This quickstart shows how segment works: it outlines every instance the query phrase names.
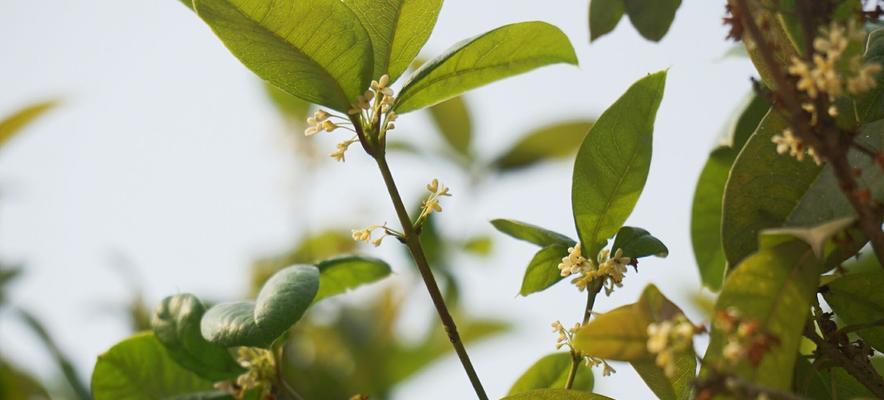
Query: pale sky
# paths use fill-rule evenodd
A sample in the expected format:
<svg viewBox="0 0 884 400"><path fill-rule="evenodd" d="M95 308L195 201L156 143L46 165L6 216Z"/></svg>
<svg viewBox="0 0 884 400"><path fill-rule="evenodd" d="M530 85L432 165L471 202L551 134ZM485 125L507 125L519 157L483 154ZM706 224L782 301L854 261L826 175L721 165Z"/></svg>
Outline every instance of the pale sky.
<svg viewBox="0 0 884 400"><path fill-rule="evenodd" d="M0 1L0 116L34 100L60 96L65 102L0 151L0 259L26 264L26 274L12 287L11 301L36 312L85 375L90 373L95 357L127 334L125 318L107 309L128 299L132 291L113 267L113 254L122 253L135 265L150 305L169 294L186 291L217 299L237 298L245 293L247 268L253 257L286 248L308 227L353 228L395 219L378 174L367 157L351 150L346 165L327 160L309 177L285 143L285 125L265 98L256 79L216 39L206 25L176 1L51 0L43 1ZM668 35L657 45L641 38L625 18L613 33L589 45L586 0L508 1L447 0L422 56L431 57L457 41L514 21L541 20L562 27L576 48L581 67L556 65L472 91L466 97L474 113L475 144L481 157L491 158L531 128L560 120L597 116L634 81L651 72L669 68L669 80L656 124L653 162L647 186L628 224L646 228L670 246L669 258L643 260L639 275L628 273L624 288L596 302L598 312L635 301L646 283L653 282L697 319L702 318L687 299L700 287L689 239L689 214L695 181L710 149L735 109L748 94L751 64L743 58L721 58L733 44L724 41L723 1L687 0L683 4ZM497 234L492 259L457 258L455 264L464 286L466 306L473 314L509 318L517 325L512 334L468 348L489 395L499 398L526 367L554 349L555 338L548 326L555 319L569 325L581 318L584 296L566 283L526 298L516 296L524 269L536 248ZM574 236L570 207L571 160L494 180L478 192L468 189L468 179L451 166L430 159L396 156L390 162L405 198L413 204L426 182L438 176L456 195L446 200L440 223L452 236L493 232L487 221L496 217L518 218ZM468 399L474 395L453 354L400 387L397 399ZM41 376L55 375L54 366L35 340L10 315L0 314L0 352ZM628 365L615 363L618 373L604 379L597 373L596 392L625 400L652 396ZM414 290L402 331L410 334L434 315L424 290ZM400 117L396 134L414 135L429 147L440 145L424 115ZM393 240L378 249L366 248L362 252L389 260L401 281L412 274ZM330 152L334 138L317 139ZM354 296L368 296L378 288L369 288Z"/></svg>

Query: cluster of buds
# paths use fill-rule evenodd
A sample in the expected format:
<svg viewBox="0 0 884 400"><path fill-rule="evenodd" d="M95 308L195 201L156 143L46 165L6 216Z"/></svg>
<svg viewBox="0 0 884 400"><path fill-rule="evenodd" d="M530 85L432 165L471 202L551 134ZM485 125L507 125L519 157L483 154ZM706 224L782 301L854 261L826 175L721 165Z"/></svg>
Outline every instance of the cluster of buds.
<svg viewBox="0 0 884 400"><path fill-rule="evenodd" d="M311 136L321 132L332 132L340 128L346 130L353 131L351 125L346 118L336 115L320 109L315 111L312 116L307 119L307 127L304 132L306 136ZM328 155L339 162L345 161L345 153L350 145L358 141L358 137L354 136L349 139L338 143L335 151ZM333 118L342 121L339 123L332 121Z"/></svg>
<svg viewBox="0 0 884 400"><path fill-rule="evenodd" d="M363 126L369 132L375 133L381 138L387 131L395 129L395 122L397 115L391 108L395 103L394 91L389 87L390 79L388 75L384 74L377 80L372 81L368 90L362 95L357 98L355 103L348 113L352 116L359 116Z"/></svg>
<svg viewBox="0 0 884 400"><path fill-rule="evenodd" d="M663 369L665 374L671 378L678 372L676 362L679 356L689 354L693 357L693 336L705 331L705 327L693 325L684 315L679 314L674 318L657 323L648 324L647 331L648 339L646 345L649 352L655 354L655 364Z"/></svg>
<svg viewBox="0 0 884 400"><path fill-rule="evenodd" d="M272 353L268 350L250 347L240 347L237 351L236 360L246 371L237 377L234 382L226 381L219 382L215 384L215 388L231 395L236 399L243 399L248 394L251 398L255 398L263 400L268 400L273 398L271 393L272 387L276 374L276 369L275 360ZM254 393L258 393L257 397L252 397Z"/></svg>
<svg viewBox="0 0 884 400"><path fill-rule="evenodd" d="M603 359L596 357L581 354L573 348L572 343L574 336L581 326L581 323L575 323L570 329L566 329L559 320L551 323L552 331L558 335L556 343L556 349L558 350L563 347L567 346L572 353L582 358L587 367L593 367L602 366L602 370L603 376L609 376L617 371L612 367Z"/></svg>
<svg viewBox="0 0 884 400"><path fill-rule="evenodd" d="M578 244L568 249L569 253L558 265L562 277L574 274L580 274L571 281L581 291L585 290L591 283L598 279L603 280L603 286L607 295L611 294L615 287L622 287L622 281L629 265L635 265L635 260L629 257L623 257L621 249L617 249L612 257L608 249L601 250L597 256L597 266L590 260L583 257L581 245Z"/></svg>
<svg viewBox="0 0 884 400"><path fill-rule="evenodd" d="M384 238L391 235L396 236L400 236L399 234L386 226L386 224L381 225L371 225L363 229L356 230L352 230L352 240L369 242L376 247L380 246ZM381 230L382 232L380 236L373 239L372 236L374 230Z"/></svg>
<svg viewBox="0 0 884 400"><path fill-rule="evenodd" d="M432 182L426 185L426 190L431 193L422 204L421 212L415 225L418 225L434 212L441 212L442 210L440 203L440 197L448 197L452 196L448 188L439 182L438 179L433 179Z"/></svg>
<svg viewBox="0 0 884 400"><path fill-rule="evenodd" d="M846 94L859 95L873 89L877 84L876 77L882 70L881 64L873 62L864 63L862 54L866 33L860 24L853 20L846 25L833 21L813 43L814 52L809 60L793 57L787 73L797 78L796 88L807 96L809 100L801 104L802 109L810 115L811 125L818 125L820 111L815 103L819 98L827 102L824 111L831 117L837 117L840 113L836 100ZM800 160L804 160L805 152L809 155L820 165L821 160L811 147L805 145L792 131L787 129L780 135L773 136L772 140L777 146L778 154L787 154Z"/></svg>
<svg viewBox="0 0 884 400"><path fill-rule="evenodd" d="M732 308L728 308L717 312L715 319L715 327L724 333L726 339L726 343L722 351L724 361L730 365L735 365L746 360L753 368L759 365L763 357L771 348L779 343L779 339L771 334L762 330L758 320L750 320L742 318L737 310Z"/></svg>

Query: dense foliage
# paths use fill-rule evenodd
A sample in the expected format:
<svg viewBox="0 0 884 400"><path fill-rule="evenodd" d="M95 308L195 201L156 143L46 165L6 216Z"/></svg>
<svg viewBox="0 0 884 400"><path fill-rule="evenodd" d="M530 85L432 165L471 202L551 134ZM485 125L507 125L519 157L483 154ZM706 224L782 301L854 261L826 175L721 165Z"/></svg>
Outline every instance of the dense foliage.
<svg viewBox="0 0 884 400"><path fill-rule="evenodd" d="M490 222L499 232L539 247L526 266L519 294L527 297L565 281L587 305L572 323L553 322L558 352L542 355L515 380L505 399L606 399L593 392L595 367L605 376L615 372L608 361L627 361L656 396L668 400L697 398L820 399L884 398L881 368L884 344L884 238L884 33L881 2L852 0L728 0L724 21L759 71L751 99L739 111L726 141L712 150L696 184L690 230L702 284L717 295L709 324L692 321L653 284L646 287L639 298L601 314L592 312L598 295L612 296L636 272L670 253L664 240L637 226L624 226L649 179L669 179L650 174L655 119L666 92L667 71L650 72L632 84L597 118L562 122L533 130L492 160L478 159L471 146L473 131L469 107L460 95L474 88L552 64L578 64L572 44L561 30L540 20L510 24L463 40L433 59L416 61L442 6L442 0L196 0L184 2L244 65L267 83L268 96L306 135L347 133L330 157L343 162L352 145L375 160L399 226L383 223L345 233L329 230L307 238L292 250L254 263L252 298L214 304L186 292L167 297L153 311L143 331L121 341L98 358L88 391L37 320L21 311L62 365L75 396L96 399L382 399L399 383L453 349L479 399L489 399L464 345L507 330L505 322L472 317L459 307L459 284L447 265L450 252L487 253L489 238L445 238L434 224L453 191L428 176L427 195L414 207L404 202L386 158L388 151L423 153L435 151L390 137L405 114L426 109L448 147L439 153L479 181L551 160L574 157L570 196L576 237L503 216ZM399 340L391 328L401 309L399 294L392 287L370 305L345 307L330 323L319 324L309 318L309 309L321 301L381 280L393 272L384 260L354 254L356 241L380 246L384 240L405 246L442 322L414 345ZM591 0L588 29L593 43L612 30L625 14L640 35L655 42L664 39L680 5L680 0ZM2 398L46 397L39 384L3 362L0 377ZM0 144L53 104L34 104L0 123ZM710 336L706 350L693 344L697 335ZM1 269L0 285L15 274L15 269Z"/></svg>

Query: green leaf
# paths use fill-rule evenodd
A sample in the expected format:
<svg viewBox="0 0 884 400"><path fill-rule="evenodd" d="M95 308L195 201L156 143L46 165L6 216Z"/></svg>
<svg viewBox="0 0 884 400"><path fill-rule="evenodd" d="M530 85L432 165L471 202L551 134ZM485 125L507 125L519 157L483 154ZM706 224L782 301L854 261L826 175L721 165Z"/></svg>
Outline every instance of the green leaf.
<svg viewBox="0 0 884 400"><path fill-rule="evenodd" d="M519 221L506 219L495 219L490 222L497 230L514 238L532 243L542 247L546 247L552 245L558 245L568 247L574 246L577 243L572 239L564 235L534 225Z"/></svg>
<svg viewBox="0 0 884 400"><path fill-rule="evenodd" d="M99 356L92 375L92 393L94 400L164 400L187 394L212 390L212 383L185 369L172 360L158 340L149 332L134 335L117 344Z"/></svg>
<svg viewBox="0 0 884 400"><path fill-rule="evenodd" d="M283 253L269 257L260 258L253 263L252 268L251 291L253 298L271 275L282 269L295 264L314 264L322 260L356 251L356 244L350 232L332 229L305 236L291 249Z"/></svg>
<svg viewBox="0 0 884 400"><path fill-rule="evenodd" d="M872 398L873 394L842 368L834 368L819 370L806 359L799 356L796 361L792 391L796 394L814 400L828 400Z"/></svg>
<svg viewBox="0 0 884 400"><path fill-rule="evenodd" d="M57 106L58 102L54 100L33 104L17 111L10 115L0 121L0 148L4 145L17 133L23 128L37 118L49 110Z"/></svg>
<svg viewBox="0 0 884 400"><path fill-rule="evenodd" d="M847 325L857 325L873 323L884 318L884 272L879 268L872 271L848 274L831 282L822 291L827 303L832 307L838 317ZM880 351L884 350L884 326L878 325L855 331L858 335L870 345Z"/></svg>
<svg viewBox="0 0 884 400"><path fill-rule="evenodd" d="M567 257L569 253L567 246L555 244L544 247L535 254L526 269L521 286L519 294L523 296L542 291L560 281L563 277L558 269L558 265L564 257Z"/></svg>
<svg viewBox="0 0 884 400"><path fill-rule="evenodd" d="M798 348L811 303L815 295L822 267L821 263L814 255L811 247L797 239L770 247L764 248L744 260L729 276L725 282L715 307L716 310L735 309L744 320L758 321L759 331L775 336L779 342L764 355L756 369L744 361L734 367L729 367L723 372L732 372L751 382L777 389L785 390L790 387ZM726 342L726 334L719 329L713 329L710 344L704 360L704 365L720 366L723 361L722 351Z"/></svg>
<svg viewBox="0 0 884 400"><path fill-rule="evenodd" d="M319 288L319 270L311 265L295 265L282 270L271 277L258 294L256 301L242 301L223 303L213 306L206 312L201 321L201 333L206 340L227 347L240 346L261 347L266 348L299 320L311 303Z"/></svg>
<svg viewBox="0 0 884 400"><path fill-rule="evenodd" d="M819 167L810 158L800 162L794 158L776 153L776 147L771 141L773 136L781 133L788 125L777 113L771 112L766 116L735 161L726 184L723 202L722 227L722 244L729 267L736 265L758 248L758 235L762 230L783 227L805 227L814 226L833 220L854 215L853 208L839 187L830 166ZM884 199L884 179L871 159L858 151L851 151L848 155L850 163L865 172L859 180L862 186L872 188L872 198ZM884 120L878 123L865 125L857 137L857 141L871 148L884 149ZM862 246L865 240L857 240L840 253L845 257L852 255Z"/></svg>
<svg viewBox="0 0 884 400"><path fill-rule="evenodd" d="M265 81L263 84L265 91L272 102L277 109L287 120L299 123L304 124L308 117L311 105L310 103L288 93Z"/></svg>
<svg viewBox="0 0 884 400"><path fill-rule="evenodd" d="M657 110L662 99L667 72L662 71L643 78L635 83L610 107L601 115L584 140L577 155L574 168L572 190L572 207L578 233L586 254L593 256L601 249L608 238L615 234L632 211L644 187L651 161L653 126Z"/></svg>
<svg viewBox="0 0 884 400"><path fill-rule="evenodd" d="M366 284L372 283L384 278L391 273L391 268L386 262L375 258L352 256L344 256L323 261L317 264L319 271L319 288L313 301L314 303L326 298L340 294Z"/></svg>
<svg viewBox="0 0 884 400"><path fill-rule="evenodd" d="M623 16L625 9L624 0L591 0L589 10L590 41L594 41L613 30L617 25Z"/></svg>
<svg viewBox="0 0 884 400"><path fill-rule="evenodd" d="M394 82L407 68L418 54L432 32L443 0L345 0L345 4L350 7L362 23L371 39L374 56L373 77L377 78L384 74L389 75L390 81Z"/></svg>
<svg viewBox="0 0 884 400"><path fill-rule="evenodd" d="M234 360L225 347L206 341L202 336L200 330L200 322L206 309L202 302L194 295L185 293L167 297L158 305L151 318L151 326L157 340L165 347L172 359L182 366L207 380L215 382L235 377L245 371Z"/></svg>
<svg viewBox="0 0 884 400"><path fill-rule="evenodd" d="M615 251L619 248L622 252L624 257L639 258L650 256L667 257L669 253L667 247L658 239L654 237L647 231L641 228L622 226L618 232L611 248Z"/></svg>
<svg viewBox="0 0 884 400"><path fill-rule="evenodd" d="M507 396L500 400L614 400L602 395L573 390L559 389L539 389Z"/></svg>
<svg viewBox="0 0 884 400"><path fill-rule="evenodd" d="M192 10L193 10L193 0L179 0L179 2Z"/></svg>
<svg viewBox="0 0 884 400"><path fill-rule="evenodd" d="M769 102L755 93L737 118L729 132L727 140L730 144L720 146L712 151L702 171L697 183L692 204L691 229L691 238L695 257L703 285L714 291L719 290L725 273L726 263L721 237L722 201L729 172L738 154L770 108Z"/></svg>
<svg viewBox="0 0 884 400"><path fill-rule="evenodd" d="M622 306L600 315L578 330L573 342L576 349L587 355L613 360L633 362L652 359L653 354L647 351L647 326L652 323L669 320L683 313L677 306L663 296L654 285L648 285L643 292L638 302Z"/></svg>
<svg viewBox="0 0 884 400"><path fill-rule="evenodd" d="M242 63L260 77L291 94L312 103L323 105L344 113L369 84L372 72L372 45L368 34L354 13L341 0L315 0L309 1L287 0L268 1L258 0L193 0L197 13Z"/></svg>
<svg viewBox="0 0 884 400"><path fill-rule="evenodd" d="M877 83L876 87L857 98L857 113L861 121L866 123L879 120L884 119L884 72L879 72L876 78ZM869 34L866 52L864 57L866 62L875 62L884 66L884 28L879 28Z"/></svg>
<svg viewBox="0 0 884 400"><path fill-rule="evenodd" d="M644 0L623 0L626 12L632 24L644 38L656 42L661 40L668 31L678 9L681 4L681 0L656 0L652 1Z"/></svg>
<svg viewBox="0 0 884 400"><path fill-rule="evenodd" d="M732 148L723 145L712 152L703 169L697 183L692 204L691 229L691 237L695 257L703 284L714 291L720 289L724 277L726 262L721 237L722 206L724 193L729 172L738 152Z"/></svg>
<svg viewBox="0 0 884 400"><path fill-rule="evenodd" d="M472 133L472 127L470 113L463 97L454 97L429 108L430 114L443 138L449 146L466 159L470 160L472 156L470 145Z"/></svg>
<svg viewBox="0 0 884 400"><path fill-rule="evenodd" d="M556 388L563 388L567 381L572 362L571 353L560 352L547 355L540 359L531 366L518 378L510 389L507 395L512 395L537 389ZM572 390L591 392L594 384L594 380L591 368L580 366L573 382Z"/></svg>
<svg viewBox="0 0 884 400"><path fill-rule="evenodd" d="M666 376L664 370L656 365L653 360L644 360L631 362L632 366L646 384L656 395L660 400L687 400L692 398L691 394L692 383L696 375L696 356L692 353L684 353L676 356L674 363L676 370L676 375L671 378Z"/></svg>
<svg viewBox="0 0 884 400"><path fill-rule="evenodd" d="M526 134L509 149L502 154L492 163L492 167L502 172L510 172L531 166L544 161L561 159L569 157L575 153L593 125L594 121L588 120L577 120L553 124L536 129Z"/></svg>
<svg viewBox="0 0 884 400"><path fill-rule="evenodd" d="M400 114L434 105L474 88L547 65L559 63L577 64L577 57L566 35L556 27L546 23L534 21L507 25L459 43L441 55L422 65L405 84L398 96L394 109Z"/></svg>
<svg viewBox="0 0 884 400"><path fill-rule="evenodd" d="M678 355L676 359L677 374L671 378L666 377L663 370L655 364L654 355L647 350L647 325L672 319L684 313L670 301L653 285L649 285L643 292L638 302L620 307L600 315L578 330L573 342L575 348L585 354L602 358L630 362L646 383L659 398L666 400L690 398L692 381L695 375L696 367L695 355L691 352Z"/></svg>

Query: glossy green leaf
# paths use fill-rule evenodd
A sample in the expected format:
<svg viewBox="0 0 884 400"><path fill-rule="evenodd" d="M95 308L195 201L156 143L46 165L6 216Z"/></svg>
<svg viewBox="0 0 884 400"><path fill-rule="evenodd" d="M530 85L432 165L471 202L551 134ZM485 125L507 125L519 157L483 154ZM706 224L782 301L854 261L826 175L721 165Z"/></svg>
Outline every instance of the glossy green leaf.
<svg viewBox="0 0 884 400"><path fill-rule="evenodd" d="M263 79L284 90L311 103L323 105L345 113L355 100L369 86L373 67L372 45L368 34L354 13L341 0L314 0L310 1L286 0L269 1L257 0L193 0L197 13L242 63Z"/></svg>
<svg viewBox="0 0 884 400"><path fill-rule="evenodd" d="M721 237L722 206L724 193L729 172L738 152L727 146L721 146L711 153L701 173L697 183L692 204L691 227L691 237L695 257L703 285L713 290L720 289L724 276L726 263Z"/></svg>
<svg viewBox="0 0 884 400"><path fill-rule="evenodd" d="M727 134L727 145L720 146L712 151L699 177L693 197L691 221L691 238L695 257L703 285L715 291L719 290L725 273L726 263L721 237L722 207L724 193L729 172L737 155L748 140L770 108L769 102L755 93L742 111Z"/></svg>
<svg viewBox="0 0 884 400"><path fill-rule="evenodd" d="M562 258L567 257L569 253L567 246L555 244L544 247L535 254L526 269L521 286L519 294L524 296L544 290L552 286L563 278L558 267L561 262Z"/></svg>
<svg viewBox="0 0 884 400"><path fill-rule="evenodd" d="M10 115L0 121L0 148L4 145L17 133L23 128L37 118L49 110L57 106L58 102L54 100L33 104L17 111Z"/></svg>
<svg viewBox="0 0 884 400"><path fill-rule="evenodd" d="M877 75L877 86L868 92L862 95L857 98L857 113L861 121L866 123L879 120L884 119L884 70ZM864 57L866 62L875 62L884 66L884 28L879 28L869 34L866 52Z"/></svg>
<svg viewBox="0 0 884 400"><path fill-rule="evenodd" d="M303 124L305 124L308 117L311 104L278 88L267 82L263 82L264 89L271 101L276 108L287 120Z"/></svg>
<svg viewBox="0 0 884 400"><path fill-rule="evenodd" d="M641 258L649 256L667 257L669 253L668 248L658 239L651 235L648 231L641 228L634 227L622 226L618 232L611 248L615 251L618 249L622 251L624 257L637 258Z"/></svg>
<svg viewBox="0 0 884 400"><path fill-rule="evenodd" d="M803 357L797 357L792 388L795 394L813 400L828 400L873 398L873 394L842 368L818 369Z"/></svg>
<svg viewBox="0 0 884 400"><path fill-rule="evenodd" d="M381 280L391 273L391 268L386 262L375 258L352 256L344 256L323 261L317 264L319 271L319 288L313 301L314 303L331 296L337 295L360 286Z"/></svg>
<svg viewBox="0 0 884 400"><path fill-rule="evenodd" d="M282 270L271 277L258 294L256 301L239 301L218 304L210 308L204 315L201 321L201 333L206 340L227 347L239 346L262 347L266 348L276 339L297 322L312 302L319 288L320 275L318 269L311 265L295 265Z"/></svg>
<svg viewBox="0 0 884 400"><path fill-rule="evenodd" d="M536 129L526 134L509 149L502 154L492 163L492 167L502 172L510 172L531 166L541 162L561 159L570 157L576 152L586 135L592 127L594 122L590 120L577 120L553 124Z"/></svg>
<svg viewBox="0 0 884 400"><path fill-rule="evenodd" d="M884 319L884 272L878 268L872 271L848 274L829 283L822 292L827 302L832 308L845 325L854 325L869 324ZM878 325L855 331L858 335L870 345L880 351L884 350L884 326Z"/></svg>
<svg viewBox="0 0 884 400"><path fill-rule="evenodd" d="M273 256L261 258L255 261L252 266L251 297L257 296L258 292L270 276L282 269L295 264L314 264L320 261L345 254L352 253L356 250L356 244L350 232L341 230L330 229L305 236L290 250Z"/></svg>
<svg viewBox="0 0 884 400"><path fill-rule="evenodd" d="M200 322L206 309L202 302L194 295L185 293L167 297L156 307L151 319L151 326L157 340L165 347L172 359L182 366L207 380L214 382L232 378L245 371L234 360L224 346L208 342L202 336L200 330Z"/></svg>
<svg viewBox="0 0 884 400"><path fill-rule="evenodd" d="M560 29L547 23L534 21L507 25L459 43L444 53L419 67L405 84L398 96L394 109L400 113L411 111L434 105L474 88L547 65L559 63L577 64L577 59L569 40Z"/></svg>
<svg viewBox="0 0 884 400"><path fill-rule="evenodd" d="M213 390L212 382L205 380L177 364L170 356L151 332L137 334L124 340L99 356L92 375L92 393L94 400L165 400L192 393Z"/></svg>
<svg viewBox="0 0 884 400"><path fill-rule="evenodd" d="M681 0L623 0L626 12L632 24L640 34L648 40L659 41L663 38L670 28L676 12L681 4Z"/></svg>
<svg viewBox="0 0 884 400"><path fill-rule="evenodd" d="M623 15L625 10L624 0L591 0L589 10L590 41L595 41L600 37L610 32L617 26Z"/></svg>
<svg viewBox="0 0 884 400"><path fill-rule="evenodd" d="M373 79L385 74L389 75L391 82L395 81L408 67L418 54L432 32L443 0L345 0L345 4L349 6L358 17L370 37L374 55Z"/></svg>
<svg viewBox="0 0 884 400"><path fill-rule="evenodd" d="M692 381L695 375L696 367L695 355L691 353L680 354L676 359L677 373L671 378L666 377L662 369L655 364L654 355L647 350L647 328L649 324L670 320L683 313L675 304L670 301L653 285L649 285L643 292L638 302L620 307L598 316L578 330L573 343L576 349L586 354L602 358L630 362L646 383L659 398L666 400L685 400L690 398Z"/></svg>
<svg viewBox="0 0 884 400"><path fill-rule="evenodd" d="M854 215L853 208L839 187L830 167L819 167L810 158L800 162L791 157L777 154L776 147L770 140L773 136L781 133L788 125L777 113L769 113L749 140L735 161L726 185L723 201L722 230L722 244L728 265L734 266L758 248L758 235L762 230L783 227L806 227L818 225L836 219ZM866 172L859 179L863 186L872 188L872 196L876 199L884 198L884 175L877 172L877 166L866 156L857 151L853 151L848 155L850 163ZM875 149L884 148L884 121L864 126L857 138L858 142ZM863 245L861 239L840 253L845 257L851 255Z"/></svg>
<svg viewBox="0 0 884 400"><path fill-rule="evenodd" d="M189 8L192 10L193 10L193 0L179 0L180 3Z"/></svg>
<svg viewBox="0 0 884 400"><path fill-rule="evenodd" d="M653 127L656 114L664 92L666 72L662 71L643 78L635 83L611 106L601 115L584 140L577 155L574 168L572 188L572 207L578 233L586 254L594 255L602 248L606 240L615 234L632 211L644 187L651 161Z"/></svg>
<svg viewBox="0 0 884 400"><path fill-rule="evenodd" d="M743 319L758 321L760 331L775 336L779 342L764 355L756 369L744 361L733 367L728 367L724 372L732 372L754 383L785 391L790 387L798 348L811 303L815 295L823 264L816 258L811 247L797 239L771 247L764 248L747 258L732 272L724 283L716 305L715 310L735 309ZM704 359L704 365L722 366L722 350L726 341L725 334L719 329L713 329L710 344Z"/></svg>
<svg viewBox="0 0 884 400"><path fill-rule="evenodd" d="M490 222L497 230L514 238L532 243L542 247L546 247L552 245L558 245L570 247L576 244L574 240L566 236L550 230L534 225L519 221L506 219L495 219Z"/></svg>
<svg viewBox="0 0 884 400"><path fill-rule="evenodd" d="M455 97L428 108L433 120L446 143L460 155L468 160L472 157L471 150L472 124L469 110L463 97Z"/></svg>
<svg viewBox="0 0 884 400"><path fill-rule="evenodd" d="M510 389L507 395L512 395L537 389L556 388L563 388L567 381L572 362L571 354L566 352L548 354L540 359L531 366L518 378ZM581 365L573 382L572 390L591 392L594 384L592 369Z"/></svg>
<svg viewBox="0 0 884 400"><path fill-rule="evenodd" d="M573 390L557 389L539 389L507 396L500 400L614 400L602 395Z"/></svg>

